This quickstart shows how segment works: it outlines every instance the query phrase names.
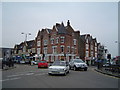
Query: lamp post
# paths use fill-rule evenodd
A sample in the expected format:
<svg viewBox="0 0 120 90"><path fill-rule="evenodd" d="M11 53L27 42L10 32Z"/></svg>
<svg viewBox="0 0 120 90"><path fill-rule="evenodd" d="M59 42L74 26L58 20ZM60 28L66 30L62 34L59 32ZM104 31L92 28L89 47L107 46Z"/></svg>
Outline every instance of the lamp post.
<svg viewBox="0 0 120 90"><path fill-rule="evenodd" d="M27 35L31 35L31 33L27 33L21 32L23 33L20 33L25 35L25 39L24 44L25 42L25 48L24 52L26 53L26 47Z"/></svg>
<svg viewBox="0 0 120 90"><path fill-rule="evenodd" d="M21 34L25 34L25 43L27 40L27 35L31 35L31 33L26 33L22 32Z"/></svg>

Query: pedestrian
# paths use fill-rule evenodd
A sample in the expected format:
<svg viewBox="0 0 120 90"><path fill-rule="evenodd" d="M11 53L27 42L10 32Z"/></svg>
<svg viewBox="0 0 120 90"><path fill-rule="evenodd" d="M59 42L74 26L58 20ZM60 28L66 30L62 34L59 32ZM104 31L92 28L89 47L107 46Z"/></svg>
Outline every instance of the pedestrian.
<svg viewBox="0 0 120 90"><path fill-rule="evenodd" d="M9 67L13 66L12 65L11 66L12 62L11 58L8 58Z"/></svg>
<svg viewBox="0 0 120 90"><path fill-rule="evenodd" d="M11 66L14 67L14 61L12 57L11 62Z"/></svg>

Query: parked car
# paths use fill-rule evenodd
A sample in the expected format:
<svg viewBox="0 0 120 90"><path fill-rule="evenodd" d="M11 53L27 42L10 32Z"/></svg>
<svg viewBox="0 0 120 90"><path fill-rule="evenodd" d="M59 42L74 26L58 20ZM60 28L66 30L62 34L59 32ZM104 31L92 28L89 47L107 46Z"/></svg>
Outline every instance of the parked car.
<svg viewBox="0 0 120 90"><path fill-rule="evenodd" d="M44 67L48 68L48 64L46 60L40 60L38 63L38 68Z"/></svg>
<svg viewBox="0 0 120 90"><path fill-rule="evenodd" d="M25 64L25 62L26 61L22 60L21 59L20 64Z"/></svg>
<svg viewBox="0 0 120 90"><path fill-rule="evenodd" d="M112 65L116 65L115 61L110 61L112 62L105 62L107 63L103 64L103 67L108 67Z"/></svg>
<svg viewBox="0 0 120 90"><path fill-rule="evenodd" d="M48 74L50 75L54 74L58 74L67 75L65 74L69 73L69 63L65 61L62 61L58 60L60 61L55 61L49 68Z"/></svg>
<svg viewBox="0 0 120 90"><path fill-rule="evenodd" d="M39 61L35 61L37 60L31 62L35 65L37 65Z"/></svg>
<svg viewBox="0 0 120 90"><path fill-rule="evenodd" d="M74 59L69 62L70 69L72 69L76 71L76 70L80 69L84 69L84 71L87 71L88 67L86 63L81 59Z"/></svg>
<svg viewBox="0 0 120 90"><path fill-rule="evenodd" d="M25 64L30 64L30 61L29 60L25 60Z"/></svg>

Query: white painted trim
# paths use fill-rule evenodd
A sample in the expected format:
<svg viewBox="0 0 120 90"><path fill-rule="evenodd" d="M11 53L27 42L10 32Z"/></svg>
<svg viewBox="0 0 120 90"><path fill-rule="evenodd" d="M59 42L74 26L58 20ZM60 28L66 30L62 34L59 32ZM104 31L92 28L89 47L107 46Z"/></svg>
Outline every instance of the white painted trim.
<svg viewBox="0 0 120 90"><path fill-rule="evenodd" d="M64 54L45 54L45 56L64 56ZM76 54L66 54L66 56L76 56Z"/></svg>
<svg viewBox="0 0 120 90"><path fill-rule="evenodd" d="M56 28L56 24L55 27L56 31L58 31L57 26Z"/></svg>
<svg viewBox="0 0 120 90"><path fill-rule="evenodd" d="M49 33L49 32L47 28L44 29L47 31L48 35Z"/></svg>

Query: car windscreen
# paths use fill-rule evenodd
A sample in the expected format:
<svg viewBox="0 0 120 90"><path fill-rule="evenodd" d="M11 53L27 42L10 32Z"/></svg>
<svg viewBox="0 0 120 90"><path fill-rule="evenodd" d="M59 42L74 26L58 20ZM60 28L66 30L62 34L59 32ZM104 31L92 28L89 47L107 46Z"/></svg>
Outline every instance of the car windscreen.
<svg viewBox="0 0 120 90"><path fill-rule="evenodd" d="M85 63L80 59L75 59L74 62L79 63Z"/></svg>
<svg viewBox="0 0 120 90"><path fill-rule="evenodd" d="M40 63L46 63L46 61L37 61Z"/></svg>
<svg viewBox="0 0 120 90"><path fill-rule="evenodd" d="M55 62L51 65L54 66L66 66L66 63L64 62Z"/></svg>

